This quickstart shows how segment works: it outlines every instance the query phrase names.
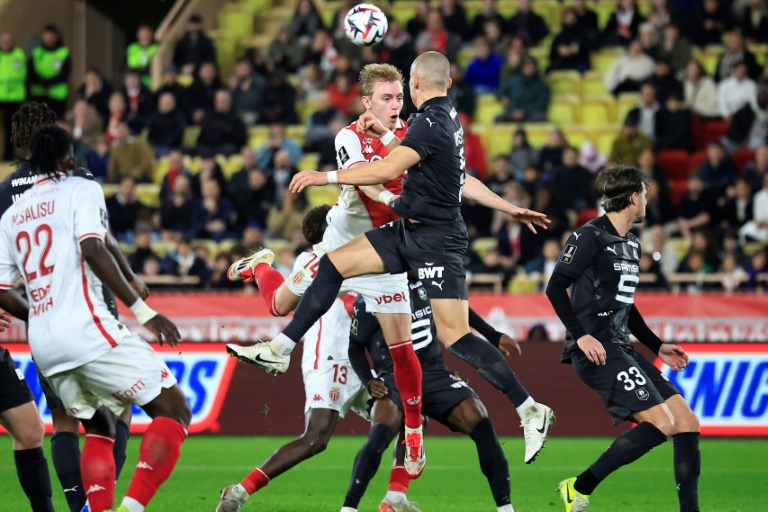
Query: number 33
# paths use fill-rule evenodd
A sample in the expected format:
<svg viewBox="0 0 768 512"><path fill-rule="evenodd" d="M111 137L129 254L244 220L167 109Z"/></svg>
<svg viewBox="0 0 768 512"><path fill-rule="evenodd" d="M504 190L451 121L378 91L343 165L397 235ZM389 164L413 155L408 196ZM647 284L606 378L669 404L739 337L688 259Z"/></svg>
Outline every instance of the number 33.
<svg viewBox="0 0 768 512"><path fill-rule="evenodd" d="M638 368L633 366L628 369L628 371L623 371L617 374L617 380L618 380L624 383L624 389L628 391L633 390L636 386L640 386L645 385L647 381L645 377L641 374Z"/></svg>

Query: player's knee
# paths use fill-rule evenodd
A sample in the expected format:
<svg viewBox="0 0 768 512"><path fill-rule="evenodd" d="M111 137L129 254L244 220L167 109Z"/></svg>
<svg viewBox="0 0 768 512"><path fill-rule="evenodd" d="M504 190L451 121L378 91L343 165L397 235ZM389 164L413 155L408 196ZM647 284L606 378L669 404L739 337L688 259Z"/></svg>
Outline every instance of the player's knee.
<svg viewBox="0 0 768 512"><path fill-rule="evenodd" d="M324 430L306 432L302 437L302 441L310 457L323 452L327 447L331 436L327 430L323 429Z"/></svg>
<svg viewBox="0 0 768 512"><path fill-rule="evenodd" d="M674 420L675 433L692 432L699 432L700 428L699 420L696 414L691 410L689 409L681 413L676 414Z"/></svg>
<svg viewBox="0 0 768 512"><path fill-rule="evenodd" d="M16 449L24 450L38 448L42 445L45 434L44 426L41 420L36 416L33 418L31 417L18 428L14 429L13 434Z"/></svg>
<svg viewBox="0 0 768 512"><path fill-rule="evenodd" d="M668 437L674 433L675 426L675 422L673 416L667 411L662 411L654 417L651 422L658 430Z"/></svg>
<svg viewBox="0 0 768 512"><path fill-rule="evenodd" d="M79 434L80 426L80 421L76 418L69 416L60 409L52 409L52 419L54 431L54 434L69 432Z"/></svg>

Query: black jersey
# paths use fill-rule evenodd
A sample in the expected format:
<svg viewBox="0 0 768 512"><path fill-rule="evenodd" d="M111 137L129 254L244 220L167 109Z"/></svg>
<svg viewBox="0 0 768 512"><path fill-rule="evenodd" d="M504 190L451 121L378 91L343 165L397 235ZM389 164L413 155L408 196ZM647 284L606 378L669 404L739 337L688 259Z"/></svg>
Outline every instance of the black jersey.
<svg viewBox="0 0 768 512"><path fill-rule="evenodd" d="M444 361L440 344L437 338L430 301L421 281L409 283L412 318L412 339L413 347L422 366L438 365L444 366ZM394 372L392 359L382 331L376 318L366 311L363 297L359 296L355 301L350 333L350 344L356 344L368 349L377 375Z"/></svg>
<svg viewBox="0 0 768 512"><path fill-rule="evenodd" d="M622 238L605 215L589 222L577 230L569 237L556 265L554 271L575 279L571 292L571 304L586 332L604 344L611 343L629 346L628 316L634 301L634 294L639 281L639 269L640 245L636 236L630 232ZM569 361L571 353L580 350L569 333L563 351L563 361Z"/></svg>
<svg viewBox="0 0 768 512"><path fill-rule="evenodd" d="M416 220L431 226L455 229L463 226L463 219L460 212L465 175L464 134L457 112L448 97L436 97L425 102L418 111L409 118L407 134L400 144L417 152L422 161L407 171L400 198L392 203L393 210L404 219Z"/></svg>

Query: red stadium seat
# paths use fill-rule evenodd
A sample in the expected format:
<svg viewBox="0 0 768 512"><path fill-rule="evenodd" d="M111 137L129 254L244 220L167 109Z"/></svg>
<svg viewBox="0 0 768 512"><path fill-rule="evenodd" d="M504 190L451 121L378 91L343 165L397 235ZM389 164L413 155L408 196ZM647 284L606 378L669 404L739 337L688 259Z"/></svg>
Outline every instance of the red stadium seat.
<svg viewBox="0 0 768 512"><path fill-rule="evenodd" d="M728 127L728 121L713 120L709 120L706 124L706 137L707 143L718 140L727 134Z"/></svg>
<svg viewBox="0 0 768 512"><path fill-rule="evenodd" d="M694 151L705 149L707 141L706 138L706 120L694 118L692 121L692 134L694 145Z"/></svg>
<svg viewBox="0 0 768 512"><path fill-rule="evenodd" d="M682 150L668 150L657 153L656 158L657 163L663 170L666 176L670 180L686 180L690 172L688 160L689 156L687 152Z"/></svg>
<svg viewBox="0 0 768 512"><path fill-rule="evenodd" d="M742 150L737 150L731 153L730 156L738 172L740 173L745 164L754 158L755 152L749 149L740 149Z"/></svg>
<svg viewBox="0 0 768 512"><path fill-rule="evenodd" d="M670 189L670 197L672 204L676 206L682 197L686 194L688 186L687 180L679 180L671 182Z"/></svg>
<svg viewBox="0 0 768 512"><path fill-rule="evenodd" d="M596 208L589 208L587 209L581 210L578 214L575 228L580 227L588 222L593 219L597 218L599 214L599 210Z"/></svg>
<svg viewBox="0 0 768 512"><path fill-rule="evenodd" d="M689 156L688 162L689 174L694 172L707 160L707 156L706 151L697 151Z"/></svg>

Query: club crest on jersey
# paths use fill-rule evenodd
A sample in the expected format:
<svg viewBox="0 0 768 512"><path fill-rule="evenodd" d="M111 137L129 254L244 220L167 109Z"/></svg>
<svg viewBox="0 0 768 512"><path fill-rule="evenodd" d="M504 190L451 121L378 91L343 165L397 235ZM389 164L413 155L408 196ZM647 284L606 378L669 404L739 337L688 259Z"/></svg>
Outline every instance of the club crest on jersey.
<svg viewBox="0 0 768 512"><path fill-rule="evenodd" d="M336 387L332 387L330 390L329 395L330 400L335 403L339 400L340 396L340 388Z"/></svg>
<svg viewBox="0 0 768 512"><path fill-rule="evenodd" d="M642 401L647 401L649 397L650 396L648 391L643 387L637 389L636 392L637 397Z"/></svg>
<svg viewBox="0 0 768 512"><path fill-rule="evenodd" d="M363 150L362 152L365 154L371 154L374 152L371 146L370 145L366 145Z"/></svg>
<svg viewBox="0 0 768 512"><path fill-rule="evenodd" d="M422 287L418 289L418 293L421 300L427 300L427 294L426 290Z"/></svg>
<svg viewBox="0 0 768 512"><path fill-rule="evenodd" d="M373 144L373 139L369 137L364 137L362 140L363 144L367 144L368 145Z"/></svg>
<svg viewBox="0 0 768 512"><path fill-rule="evenodd" d="M339 160L342 165L349 161L350 158L348 153L346 149L342 146L338 151L338 156Z"/></svg>
<svg viewBox="0 0 768 512"><path fill-rule="evenodd" d="M577 249L575 245L570 244L566 244L562 255L560 261L567 264L570 264Z"/></svg>

